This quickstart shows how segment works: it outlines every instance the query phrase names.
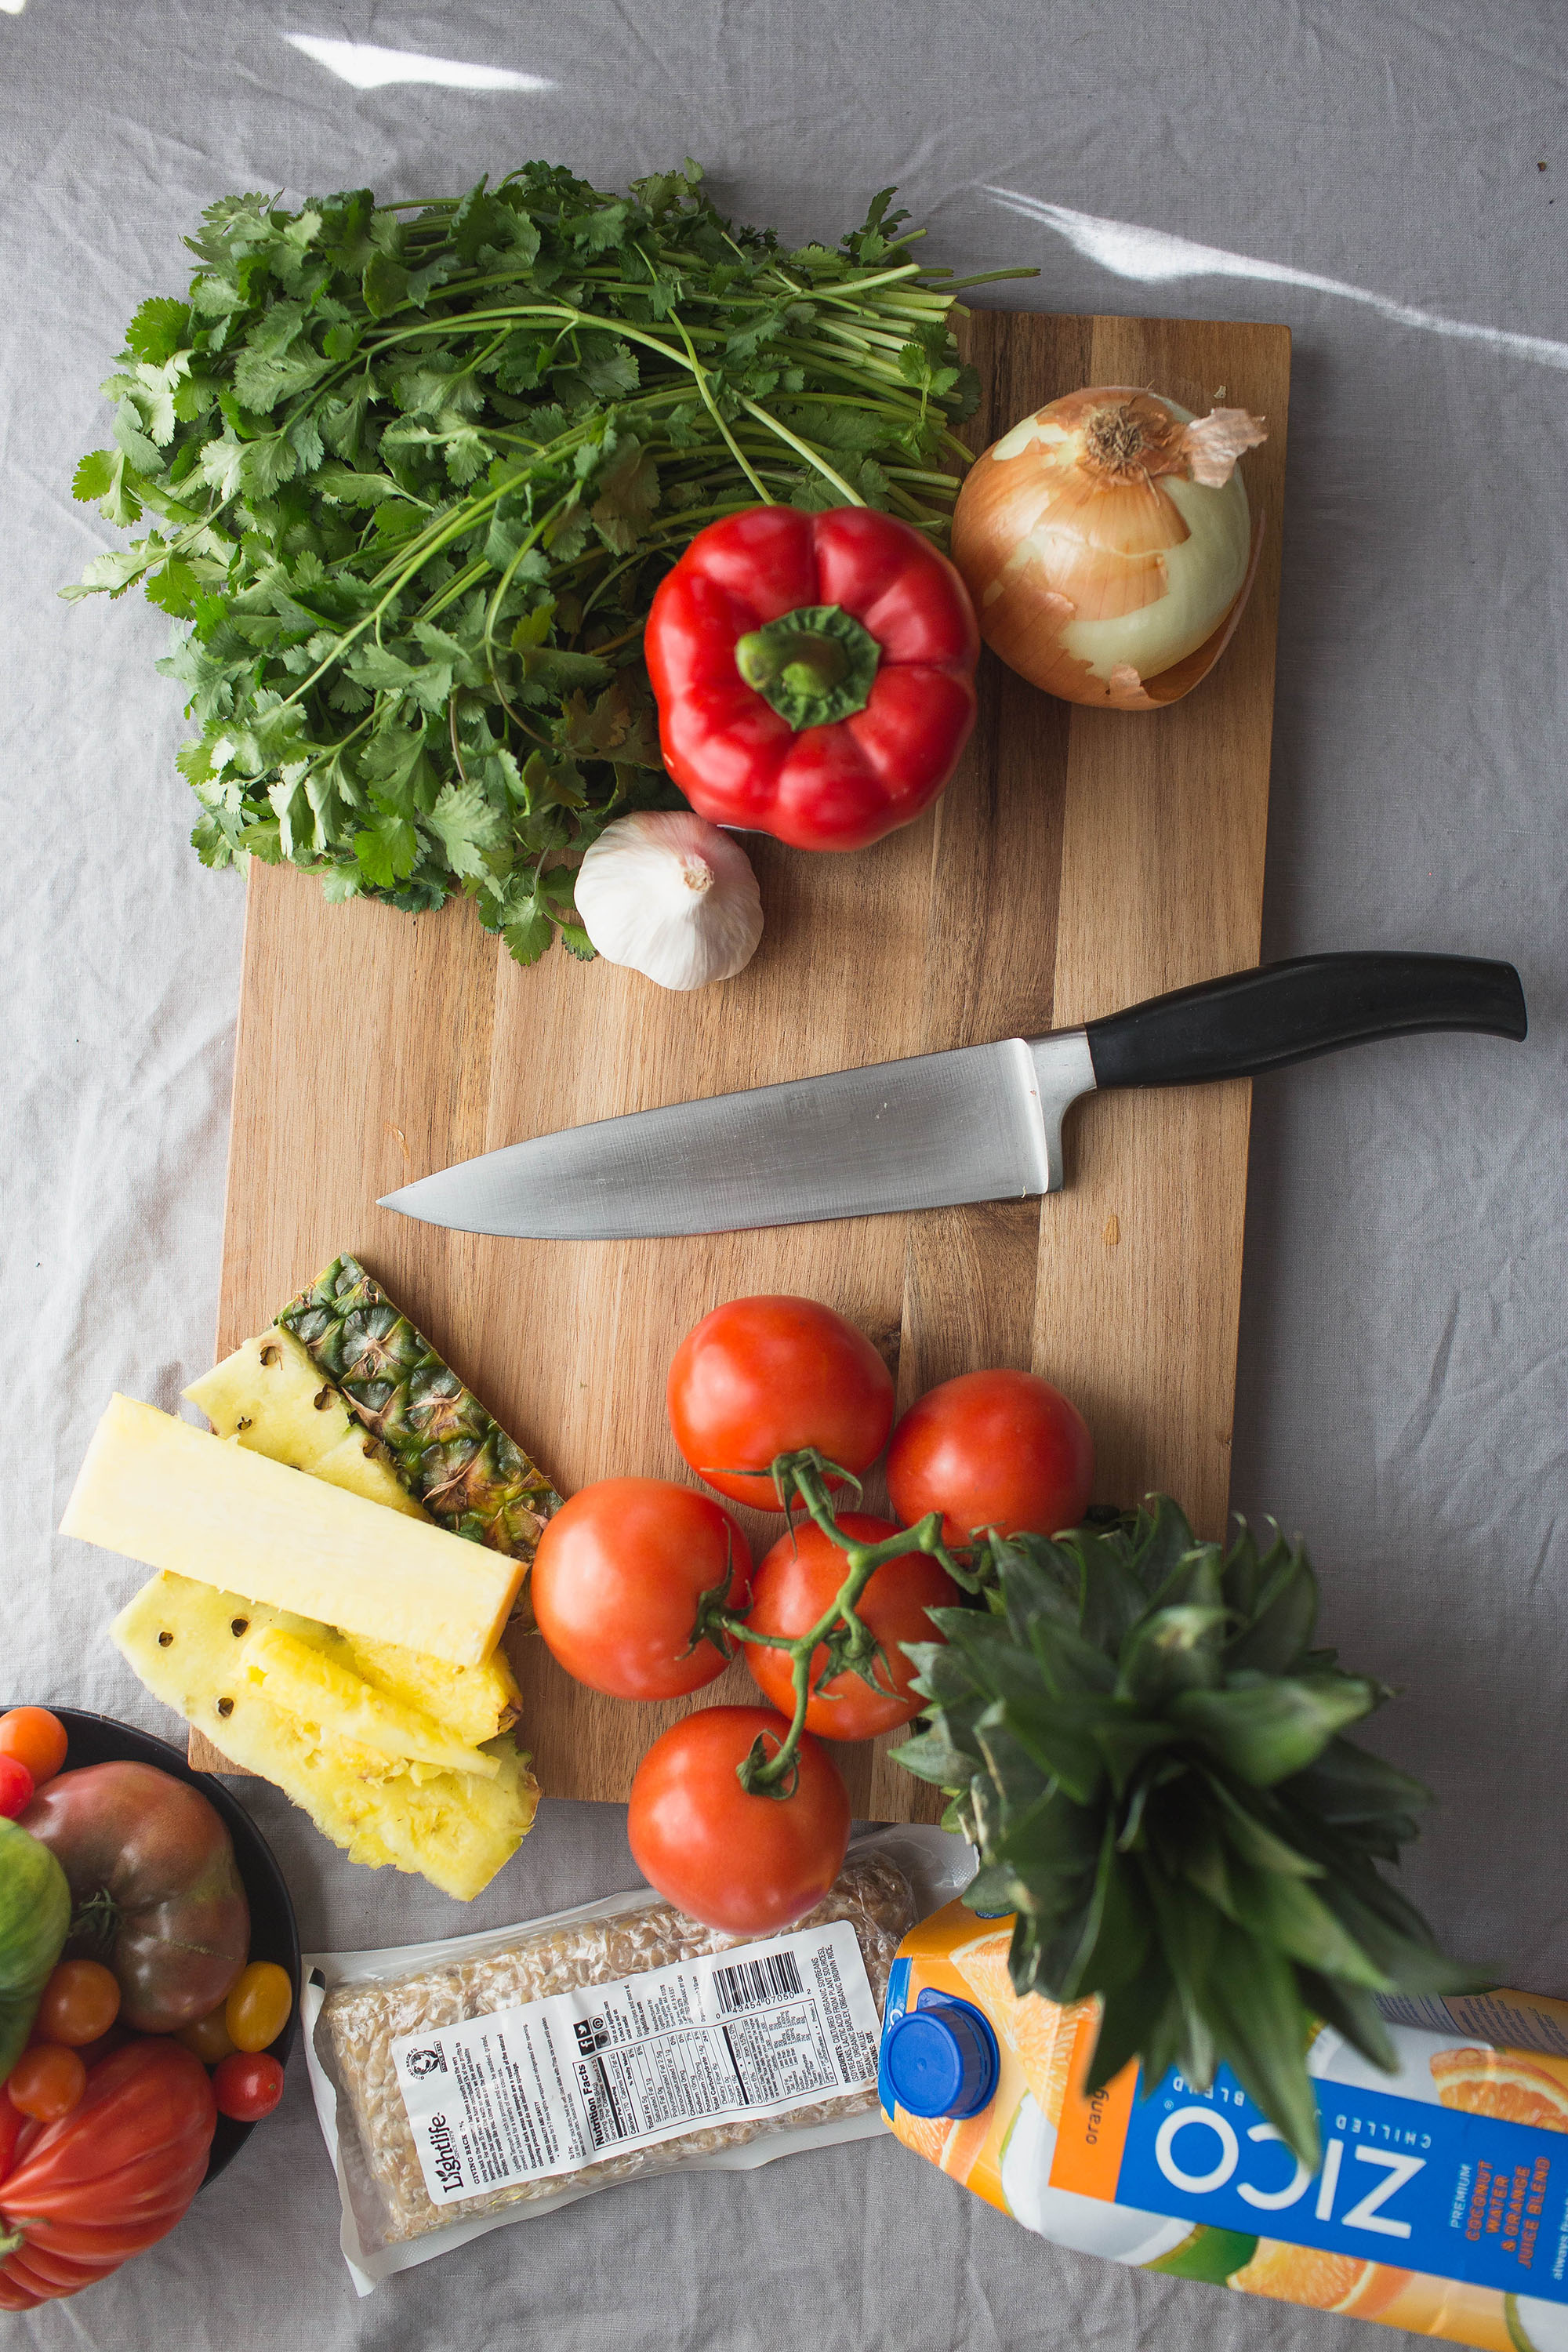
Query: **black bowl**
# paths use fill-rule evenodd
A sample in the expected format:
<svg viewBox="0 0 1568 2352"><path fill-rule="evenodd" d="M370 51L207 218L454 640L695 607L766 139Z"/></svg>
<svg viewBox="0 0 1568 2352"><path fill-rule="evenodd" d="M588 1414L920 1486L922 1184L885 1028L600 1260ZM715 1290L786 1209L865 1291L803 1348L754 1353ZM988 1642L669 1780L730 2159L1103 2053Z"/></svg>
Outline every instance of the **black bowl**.
<svg viewBox="0 0 1568 2352"><path fill-rule="evenodd" d="M285 2065L297 2036L301 1977L300 1948L293 1906L275 1856L248 1814L216 1777L193 1769L178 1749L151 1734L93 1713L54 1705L50 1709L67 1730L68 1745L64 1771L111 1761L130 1760L150 1765L196 1789L212 1804L229 1831L250 1910L250 1958L278 1962L289 1972L294 1999L286 2026L269 2050ZM256 2126L219 2116L203 2187L223 2172Z"/></svg>

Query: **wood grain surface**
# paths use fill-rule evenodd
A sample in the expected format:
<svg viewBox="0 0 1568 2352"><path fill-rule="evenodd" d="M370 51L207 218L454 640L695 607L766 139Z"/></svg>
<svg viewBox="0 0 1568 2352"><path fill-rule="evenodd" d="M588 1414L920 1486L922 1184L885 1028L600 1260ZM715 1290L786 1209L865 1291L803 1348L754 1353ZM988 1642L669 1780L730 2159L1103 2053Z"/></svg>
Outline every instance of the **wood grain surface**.
<svg viewBox="0 0 1568 2352"><path fill-rule="evenodd" d="M304 873L251 867L217 1347L227 1352L342 1249L357 1254L565 1493L612 1472L686 1477L663 1412L667 1363L684 1330L723 1298L763 1291L810 1293L862 1325L895 1369L900 1407L935 1381L979 1365L1033 1366L1075 1397L1097 1434L1100 1500L1169 1488L1205 1532L1218 1533L1227 1508L1250 1094L1247 1084L1089 1097L1068 1121L1068 1191L1050 1199L695 1239L558 1244L447 1234L376 1208L377 1196L428 1171L544 1130L724 1090L1067 1024L1258 960L1264 864L1290 339L1279 326L975 313L966 333L987 394L970 433L977 449L1046 401L1085 383L1152 385L1201 413L1220 396L1268 418L1269 438L1243 466L1266 534L1255 593L1229 651L1204 686L1164 712L1106 713L1049 699L984 656L980 723L960 774L928 817L857 856L811 856L749 837L767 917L760 952L736 981L689 996L664 992L633 972L552 952L522 971L460 905L417 919L366 902L331 908ZM636 1707L574 1685L533 1637L512 1644L526 1706L521 1728L546 1795L620 1801L649 1741L689 1706L755 1696L740 1665L691 1701ZM885 1741L837 1749L857 1816L934 1820L941 1801L893 1763ZM192 1761L234 1769L194 1735ZM760 1547L781 1523L742 1513Z"/></svg>

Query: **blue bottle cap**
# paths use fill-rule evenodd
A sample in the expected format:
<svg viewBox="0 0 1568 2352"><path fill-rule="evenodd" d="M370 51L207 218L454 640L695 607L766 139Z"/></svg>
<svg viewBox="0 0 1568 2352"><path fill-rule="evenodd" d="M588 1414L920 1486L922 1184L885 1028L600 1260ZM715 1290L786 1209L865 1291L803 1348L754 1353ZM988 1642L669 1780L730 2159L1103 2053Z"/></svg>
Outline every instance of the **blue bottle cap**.
<svg viewBox="0 0 1568 2352"><path fill-rule="evenodd" d="M996 2038L985 2015L970 2002L927 1989L921 1991L915 2010L896 2020L888 2033L883 2052L887 2075L900 2106L914 2116L961 2120L979 2114L994 2097L1000 2067Z"/></svg>

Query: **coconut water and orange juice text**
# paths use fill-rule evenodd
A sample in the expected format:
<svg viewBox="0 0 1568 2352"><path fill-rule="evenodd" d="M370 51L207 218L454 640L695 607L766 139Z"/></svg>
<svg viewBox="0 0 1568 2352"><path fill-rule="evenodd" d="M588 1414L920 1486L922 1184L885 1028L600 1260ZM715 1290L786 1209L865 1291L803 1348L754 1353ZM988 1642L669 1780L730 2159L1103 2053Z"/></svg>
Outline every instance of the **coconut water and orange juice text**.
<svg viewBox="0 0 1568 2352"><path fill-rule="evenodd" d="M1227 2069L1200 2093L1173 2072L1148 2091L1132 2065L1090 2099L1084 2088L1099 2020L1093 2000L1065 2007L1014 1992L1006 1966L1013 1919L983 1920L956 1901L918 1926L902 1942L888 1991L880 2086L884 2111L898 2138L978 2195L1051 2242L1120 2262L1500 2352L1568 2352L1568 2003L1515 1993L1385 2003L1400 2063L1392 2076L1370 2065L1333 2030L1321 2029L1310 2051L1324 2155L1317 2172L1307 2172Z"/></svg>

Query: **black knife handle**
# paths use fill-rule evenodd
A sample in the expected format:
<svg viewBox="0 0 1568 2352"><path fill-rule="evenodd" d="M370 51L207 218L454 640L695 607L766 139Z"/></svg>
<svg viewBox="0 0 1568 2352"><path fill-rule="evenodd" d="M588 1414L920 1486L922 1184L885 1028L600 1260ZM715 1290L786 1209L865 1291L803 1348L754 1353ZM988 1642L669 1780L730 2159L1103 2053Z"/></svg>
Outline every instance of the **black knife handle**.
<svg viewBox="0 0 1568 2352"><path fill-rule="evenodd" d="M1086 1025L1098 1085L1102 1088L1161 1086L1254 1076L1345 1046L1421 1031L1478 1031L1522 1042L1528 1026L1520 976L1509 963L1434 954L1372 951L1311 955L1245 971L1160 996Z"/></svg>

